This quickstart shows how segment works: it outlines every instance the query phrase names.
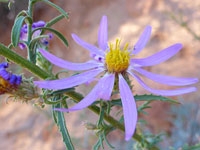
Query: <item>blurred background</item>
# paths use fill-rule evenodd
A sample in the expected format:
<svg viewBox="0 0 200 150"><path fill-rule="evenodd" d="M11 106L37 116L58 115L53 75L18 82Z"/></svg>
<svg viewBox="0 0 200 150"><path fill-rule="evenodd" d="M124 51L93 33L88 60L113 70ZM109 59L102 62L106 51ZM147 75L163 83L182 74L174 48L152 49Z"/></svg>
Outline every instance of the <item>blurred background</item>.
<svg viewBox="0 0 200 150"><path fill-rule="evenodd" d="M172 58L165 62L156 66L145 68L149 71L155 73L180 77L200 77L200 0L191 1L185 0L181 1L177 0L110 0L75 0L50 0L71 14L68 21L64 19L52 27L63 33L69 42L69 46L67 49L60 40L55 37L50 43L49 50L58 57L74 62L86 62L89 58L89 53L73 41L71 37L71 33L75 33L90 44L97 44L97 37L99 24L102 16L107 14L108 18L108 27L109 41L113 42L117 38L122 39L122 45L129 41L131 48L143 31L146 25L152 25L152 34L150 40L145 48L140 54L134 57L140 58L149 56L175 43L182 43L184 47L181 51ZM65 149L61 136L56 126L53 121L48 106L43 110L32 105L32 103L25 103L9 101L6 103L6 96L2 96L0 100L0 150L61 150ZM164 133L164 140L160 144L161 149L169 149L169 145L177 149L187 143L190 145L197 144L200 140L200 96L199 92L196 92L173 98L181 102L181 104L171 106L171 103L159 102L152 102L153 109L148 110L149 115L139 117L145 120L149 123L145 126L145 132L150 132L155 134ZM85 150L92 149L92 146L97 140L94 133L85 129L84 124L88 122L95 122L97 118L93 113L85 109L80 111L71 113L65 115L68 129L77 150ZM27 0L16 0L10 11L5 3L0 3L0 43L7 45L10 43L10 36L11 30L15 17L20 10L27 9ZM60 14L56 10L42 3L37 3L34 8L34 21L42 20L47 21ZM110 143L114 145L116 150L130 149L134 143L133 141L125 142L123 133L119 131L114 131L108 137ZM144 81L153 88L160 89L168 89L175 88L159 84L154 83L144 77ZM133 80L134 88L134 94L140 94L149 93ZM78 90L85 95L93 88L91 86L81 85ZM23 56L26 57L26 50L15 49ZM54 67L55 72L62 69ZM28 72L25 76L32 76ZM19 68L13 70L20 72ZM197 88L200 88L199 84L196 84Z"/></svg>

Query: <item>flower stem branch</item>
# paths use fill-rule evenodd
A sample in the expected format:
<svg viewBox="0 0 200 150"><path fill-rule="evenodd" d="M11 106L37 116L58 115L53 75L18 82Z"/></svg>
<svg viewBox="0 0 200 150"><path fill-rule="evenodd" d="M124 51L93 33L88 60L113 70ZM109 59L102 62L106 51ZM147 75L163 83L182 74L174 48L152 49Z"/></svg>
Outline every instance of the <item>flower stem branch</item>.
<svg viewBox="0 0 200 150"><path fill-rule="evenodd" d="M24 58L20 56L13 51L8 48L2 44L0 44L0 55L1 55L7 58L17 64L23 67L24 68L25 68L40 78L44 79L52 77L53 79L53 75L51 75L44 71L40 68L27 60Z"/></svg>
<svg viewBox="0 0 200 150"><path fill-rule="evenodd" d="M1 55L7 58L17 64L28 70L37 76L42 79L53 78L53 75L51 75L44 71L40 68L34 64L25 59L14 52L6 47L4 45L0 44L0 55ZM114 127L119 129L124 132L125 130L124 125L119 122L109 115L108 116L105 112L104 114L104 119L108 122ZM84 97L80 94L74 91L69 91L71 92L66 92L66 95L70 97L76 101L76 102L80 102L83 98ZM148 141L144 140L141 136L136 133L133 135L133 139L134 139L139 142L143 142L148 145L149 143ZM89 106L88 109L89 109L95 113L99 115L100 113L100 108L97 106ZM155 147L153 147L149 150L159 150L159 148Z"/></svg>
<svg viewBox="0 0 200 150"><path fill-rule="evenodd" d="M28 25L28 40L27 38L28 45L29 45L32 37L32 21L30 23L29 21L27 25ZM32 20L32 19L33 15L32 16L33 8L33 4L32 0L29 0L28 13L29 16L31 20ZM30 47L28 46L27 48L28 50L28 60L32 62L34 62L33 58L32 54L33 56L33 53Z"/></svg>

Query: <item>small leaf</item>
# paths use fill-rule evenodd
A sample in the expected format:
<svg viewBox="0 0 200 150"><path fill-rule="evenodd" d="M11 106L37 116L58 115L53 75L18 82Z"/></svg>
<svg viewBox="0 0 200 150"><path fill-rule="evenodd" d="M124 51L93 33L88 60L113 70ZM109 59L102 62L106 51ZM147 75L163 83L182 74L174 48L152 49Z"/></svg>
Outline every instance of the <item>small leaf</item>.
<svg viewBox="0 0 200 150"><path fill-rule="evenodd" d="M153 101L157 100L167 102L171 102L176 104L180 104L180 103L172 99L166 97L155 95L151 95L153 94L148 95L144 94L146 95L135 95L134 97L136 101Z"/></svg>
<svg viewBox="0 0 200 150"><path fill-rule="evenodd" d="M69 17L67 12L66 12L61 8L48 0L41 0L44 2L55 8L59 11L61 12L59 13L62 13L65 17L67 20L68 18Z"/></svg>
<svg viewBox="0 0 200 150"><path fill-rule="evenodd" d="M63 14L60 15L54 18L48 22L46 23L45 27L49 27L53 25L65 17Z"/></svg>
<svg viewBox="0 0 200 150"><path fill-rule="evenodd" d="M115 149L115 147L110 144L106 137L106 133L104 131L103 136L104 140L108 146L112 149Z"/></svg>
<svg viewBox="0 0 200 150"><path fill-rule="evenodd" d="M100 106L100 110L99 119L97 123L98 128L100 125L102 125L103 121L104 114L104 110L105 110L103 105L103 101L101 100Z"/></svg>
<svg viewBox="0 0 200 150"><path fill-rule="evenodd" d="M24 16L20 16L17 18L16 19L12 29L11 38L12 43L14 47L17 47L19 42L21 30L21 28L25 18L27 17Z"/></svg>
<svg viewBox="0 0 200 150"><path fill-rule="evenodd" d="M60 131L62 135L63 141L65 143L67 150L74 150L74 147L71 141L71 139L68 132L65 122L65 120L63 112L57 111L52 115L56 115L56 119L54 117L54 120L56 120L57 125L58 126ZM61 108L61 103L58 104L53 106L53 108ZM57 96L52 99L56 101L61 98L60 97L60 96ZM54 110L53 111L54 113Z"/></svg>
<svg viewBox="0 0 200 150"><path fill-rule="evenodd" d="M21 16L28 16L27 11L23 10L17 14L16 18L17 18Z"/></svg>
<svg viewBox="0 0 200 150"><path fill-rule="evenodd" d="M74 91L74 88L69 88L67 89L57 90L50 93L51 96L61 94L72 91Z"/></svg>
<svg viewBox="0 0 200 150"><path fill-rule="evenodd" d="M45 27L50 27L65 17L63 14L60 15L54 18L48 22L46 23ZM44 30L42 30L40 34L43 34L44 32Z"/></svg>
<svg viewBox="0 0 200 150"><path fill-rule="evenodd" d="M44 2L51 6L55 8L61 13L64 15L67 20L68 18L69 17L67 12L66 12L61 8L48 0L34 0L31 2L35 3L36 2L41 2L39 1Z"/></svg>
<svg viewBox="0 0 200 150"><path fill-rule="evenodd" d="M66 39L61 33L54 29L47 27L40 27L35 29L32 31L32 35L35 31L40 30L47 30L53 33L58 36L58 39L59 37L68 48L68 41Z"/></svg>

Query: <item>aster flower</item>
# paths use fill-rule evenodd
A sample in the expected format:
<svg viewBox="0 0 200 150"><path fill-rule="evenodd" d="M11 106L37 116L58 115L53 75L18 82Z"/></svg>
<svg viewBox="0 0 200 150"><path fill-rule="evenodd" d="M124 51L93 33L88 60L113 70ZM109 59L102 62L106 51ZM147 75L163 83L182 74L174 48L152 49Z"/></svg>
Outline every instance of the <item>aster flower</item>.
<svg viewBox="0 0 200 150"><path fill-rule="evenodd" d="M10 67L9 66L9 64L4 62L5 63L0 63L0 94L9 93L16 89L17 89L17 88L21 83L22 78L21 75L15 75L7 71L6 68Z"/></svg>
<svg viewBox="0 0 200 150"><path fill-rule="evenodd" d="M61 59L53 55L46 51L41 49L40 51L44 57L52 63L62 68L71 70L76 71L85 71L85 72L66 78L57 80L47 81L36 81L34 82L38 87L48 89L53 89L55 90L69 88L85 83L94 79L98 74L103 74L103 78L100 78L98 82L89 94L76 105L69 109L64 109L60 108L55 110L62 111L74 111L82 109L87 107L93 103L96 99L110 100L114 85L115 82L118 83L119 90L123 107L124 118L125 126L125 140L129 140L134 133L136 127L137 119L137 110L135 101L131 90L129 86L124 77L128 75L132 76L144 88L148 91L152 93L160 95L169 96L179 95L187 93L196 91L196 87L190 87L182 88L171 90L161 90L153 89L146 85L140 78L136 73L137 72L142 75L156 82L168 85L180 86L189 85L198 82L198 78L180 78L161 75L155 74L142 69L142 67L151 66L158 64L168 59L177 53L182 47L182 45L178 43L171 46L149 57L144 58L140 59L135 59L133 56L137 54L144 48L148 41L151 33L151 26L147 26L139 39L136 43L133 49L128 49L128 43L121 51L120 46L120 40L117 39L115 45L108 42L108 36L107 17L103 15L100 25L98 35L98 40L99 48L88 43L87 43L74 34L72 36L76 43L89 50L93 59L85 63L72 63Z"/></svg>
<svg viewBox="0 0 200 150"><path fill-rule="evenodd" d="M21 29L20 38L21 41L27 41L28 37L27 31L28 33L28 28L27 24L24 24ZM37 21L39 22L34 22L32 25L32 30L33 30L40 27L43 27L47 24L43 21ZM50 37L48 38L43 38L41 39L41 43L45 45L48 45L49 42L47 42L53 38L53 34L51 33L46 34ZM39 36L40 36L41 30L38 30L34 32L32 37L33 39ZM22 49L26 48L26 45L23 43L19 43L19 47Z"/></svg>

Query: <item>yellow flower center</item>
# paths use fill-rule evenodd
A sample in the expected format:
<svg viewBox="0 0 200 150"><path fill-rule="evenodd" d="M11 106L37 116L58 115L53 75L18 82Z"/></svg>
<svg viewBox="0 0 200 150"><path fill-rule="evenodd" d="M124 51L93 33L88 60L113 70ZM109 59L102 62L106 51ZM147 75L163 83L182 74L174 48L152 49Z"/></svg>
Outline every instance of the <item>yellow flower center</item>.
<svg viewBox="0 0 200 150"><path fill-rule="evenodd" d="M120 42L122 42L118 39L116 39L116 43L114 48L114 44L109 43L109 45L110 51L106 53L105 60L108 71L114 73L114 72L119 73L123 72L123 71L127 70L128 67L130 62L130 53L132 52L128 52L128 49L127 48L129 43L127 43L122 51L120 49Z"/></svg>

